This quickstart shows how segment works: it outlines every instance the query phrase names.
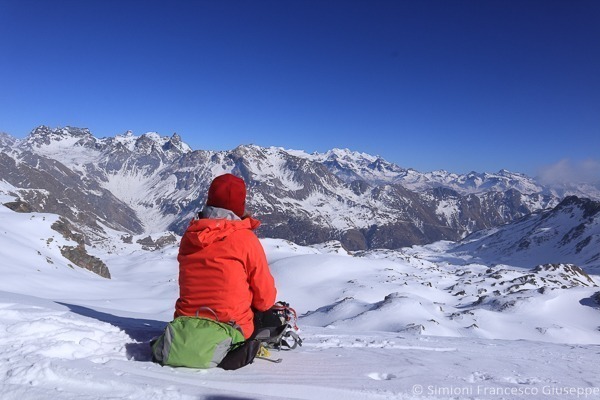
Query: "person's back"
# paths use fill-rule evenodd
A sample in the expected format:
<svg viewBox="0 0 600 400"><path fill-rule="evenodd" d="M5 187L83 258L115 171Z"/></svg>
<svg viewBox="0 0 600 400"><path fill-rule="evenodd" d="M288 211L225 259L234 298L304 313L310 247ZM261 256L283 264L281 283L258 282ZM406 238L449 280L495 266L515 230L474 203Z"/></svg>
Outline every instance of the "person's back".
<svg viewBox="0 0 600 400"><path fill-rule="evenodd" d="M241 179L227 173L214 179L209 190L207 204L199 218L191 222L182 239L178 256L180 296L176 303L175 316L194 315L213 317L210 310L214 311L221 322L234 322L240 326L245 337L250 337L254 330L253 320L254 310L263 312L271 308L275 302L276 291L263 248L253 231L261 224L256 220L245 216L245 184Z"/></svg>

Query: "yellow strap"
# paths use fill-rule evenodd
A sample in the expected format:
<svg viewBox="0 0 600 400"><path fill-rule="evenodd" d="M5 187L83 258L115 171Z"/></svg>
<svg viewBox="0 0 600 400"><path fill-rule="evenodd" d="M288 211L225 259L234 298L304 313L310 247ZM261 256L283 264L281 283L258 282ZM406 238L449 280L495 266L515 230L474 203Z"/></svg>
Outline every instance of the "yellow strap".
<svg viewBox="0 0 600 400"><path fill-rule="evenodd" d="M259 351L257 355L259 357L270 357L270 353L268 349L263 345L261 344Z"/></svg>

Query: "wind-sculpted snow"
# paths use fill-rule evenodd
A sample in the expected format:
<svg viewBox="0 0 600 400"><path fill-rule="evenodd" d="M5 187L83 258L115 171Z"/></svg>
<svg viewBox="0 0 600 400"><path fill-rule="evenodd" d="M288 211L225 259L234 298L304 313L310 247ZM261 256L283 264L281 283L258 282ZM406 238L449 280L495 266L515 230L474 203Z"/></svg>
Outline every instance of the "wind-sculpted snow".
<svg viewBox="0 0 600 400"><path fill-rule="evenodd" d="M525 339L578 343L599 342L600 336L597 330L598 306L590 307L581 304L594 304L593 296L600 291L595 280L576 267L564 265L527 270L506 266L491 267L477 264L458 265L446 262L442 264L426 261L422 257L439 257L434 254L404 256L397 252L369 252L360 257L351 257L345 262L336 260L337 256L301 255L272 262L272 268L276 273L291 281L294 274L295 284L283 296L295 304L300 299L310 299L302 301L303 322L336 330L357 329L414 333L425 335L506 339ZM311 265L300 268L294 269L291 265ZM316 276L324 277L318 283ZM569 309L576 310L575 314L570 314Z"/></svg>
<svg viewBox="0 0 600 400"><path fill-rule="evenodd" d="M305 345L293 351L273 353L272 357L284 359L279 365L261 359L238 371L208 370L162 367L151 362L149 340L160 333L171 317L177 295L177 243L151 251L143 250L149 239L141 235L123 239L118 231L107 229L107 240L90 245L90 251L110 268L112 280L103 279L85 270L71 268L55 246L68 242L49 227L58 215L17 213L2 207L3 224L0 233L0 373L0 396L3 400L80 399L333 399L402 399L593 398L599 395L596 376L600 314L598 277L571 265L549 265L528 269L505 265L492 266L472 262L472 256L449 253L453 243L441 242L425 247L347 253L336 241L309 248L276 238L262 240L282 300L290 302L300 315L299 324Z"/></svg>
<svg viewBox="0 0 600 400"><path fill-rule="evenodd" d="M482 399L513 398L519 393L534 399L561 398L564 391L571 390L593 399L598 388L593 386L596 359L588 346L572 346L534 342L428 337L380 332L359 332L348 330L338 333L330 330L308 327L303 331L305 345L297 351L276 354L284 362L275 364L260 360L238 371L208 370L162 367L139 357L139 353L131 350L147 344L138 342L117 326L120 322L109 323L68 311L67 307L34 298L1 292L0 297L1 355L6 362L0 364L0 394L3 400L140 399L313 399L343 398L353 400L478 398Z"/></svg>

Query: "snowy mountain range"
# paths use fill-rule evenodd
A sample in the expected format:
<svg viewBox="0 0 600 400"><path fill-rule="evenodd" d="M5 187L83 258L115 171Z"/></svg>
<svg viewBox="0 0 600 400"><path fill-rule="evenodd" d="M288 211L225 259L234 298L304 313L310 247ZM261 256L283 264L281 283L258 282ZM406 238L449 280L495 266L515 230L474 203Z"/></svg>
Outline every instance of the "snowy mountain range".
<svg viewBox="0 0 600 400"><path fill-rule="evenodd" d="M0 398L10 400L64 399L321 399L409 399L594 398L600 395L596 376L600 318L600 201L593 185L551 189L526 176L509 172L457 175L442 171L423 173L404 169L372 155L335 149L323 154L245 145L228 152L193 151L176 135L166 138L154 133L97 139L87 129L39 127L23 141L0 134L0 359ZM213 176L228 171L242 175L250 187L250 207L264 223L262 243L281 299L297 309L304 346L293 351L275 353L281 364L259 360L239 371L205 370L163 367L150 362L149 340L162 332L178 297L177 272L178 233L203 203L205 190Z"/></svg>
<svg viewBox="0 0 600 400"><path fill-rule="evenodd" d="M505 171L460 175L442 171L424 173L402 168L379 157L335 148L323 154L246 145L227 151L192 150L176 133L168 138L152 132L137 136L130 133L99 139L86 129L68 127L54 129L40 125L21 141L5 134L0 135L0 182L5 193L10 193L34 211L56 213L66 218L82 231L88 242L105 237L106 227L130 234L150 234L166 231L182 232L193 215L202 208L208 184L218 174L232 172L243 177L249 186L248 207L263 223L259 234L264 237L283 238L302 244L312 244L339 239L348 250L363 250L373 248L394 248L443 240L459 240L473 232L502 225L534 212L556 206L567 193L600 200L600 188L588 185L575 185L569 188L549 188L522 174Z"/></svg>

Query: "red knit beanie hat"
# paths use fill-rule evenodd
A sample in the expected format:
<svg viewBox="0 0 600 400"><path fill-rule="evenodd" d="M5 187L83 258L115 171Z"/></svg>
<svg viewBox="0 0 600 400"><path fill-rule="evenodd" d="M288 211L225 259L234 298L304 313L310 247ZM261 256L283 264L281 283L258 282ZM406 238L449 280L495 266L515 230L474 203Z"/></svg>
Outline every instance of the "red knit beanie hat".
<svg viewBox="0 0 600 400"><path fill-rule="evenodd" d="M227 209L235 213L241 219L245 212L246 187L244 181L240 178L231 174L225 174L217 177L213 180L208 191L208 195L206 205L209 206Z"/></svg>

